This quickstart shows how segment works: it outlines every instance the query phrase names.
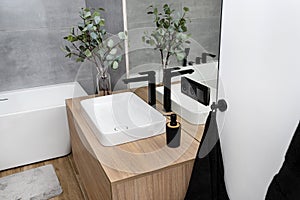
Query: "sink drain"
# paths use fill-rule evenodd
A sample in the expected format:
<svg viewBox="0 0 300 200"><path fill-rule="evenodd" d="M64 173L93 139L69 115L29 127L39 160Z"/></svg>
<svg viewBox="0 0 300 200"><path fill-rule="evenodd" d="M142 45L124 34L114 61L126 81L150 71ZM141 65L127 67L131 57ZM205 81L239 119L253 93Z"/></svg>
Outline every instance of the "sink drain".
<svg viewBox="0 0 300 200"><path fill-rule="evenodd" d="M114 131L117 131L128 130L128 126L118 126L114 128Z"/></svg>

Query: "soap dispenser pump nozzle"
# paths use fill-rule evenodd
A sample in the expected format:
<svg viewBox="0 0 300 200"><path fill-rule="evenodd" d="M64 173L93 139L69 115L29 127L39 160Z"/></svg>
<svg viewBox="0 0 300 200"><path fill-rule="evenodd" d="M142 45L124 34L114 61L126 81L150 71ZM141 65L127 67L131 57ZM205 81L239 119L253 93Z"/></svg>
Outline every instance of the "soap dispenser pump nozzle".
<svg viewBox="0 0 300 200"><path fill-rule="evenodd" d="M171 117L170 125L172 126L176 126L177 124L177 115L175 114L171 114L170 119Z"/></svg>

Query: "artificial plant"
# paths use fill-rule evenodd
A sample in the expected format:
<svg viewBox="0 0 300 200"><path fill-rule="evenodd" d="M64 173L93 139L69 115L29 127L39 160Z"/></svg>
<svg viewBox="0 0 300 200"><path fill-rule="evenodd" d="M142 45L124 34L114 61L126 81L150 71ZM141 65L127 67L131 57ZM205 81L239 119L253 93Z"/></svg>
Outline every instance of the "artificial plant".
<svg viewBox="0 0 300 200"><path fill-rule="evenodd" d="M113 40L109 35L105 29L105 20L102 16L102 14L105 10L101 8L96 9L82 8L80 14L80 18L84 21L75 28L72 28L70 34L63 38L72 44L69 46L65 46L66 57L77 57L76 62L83 62L87 60L95 64L98 73L103 74L107 72L108 67L111 67L113 69L117 69L122 58L119 52L122 47L122 42L126 39L126 35L123 31L118 33L118 41Z"/></svg>
<svg viewBox="0 0 300 200"><path fill-rule="evenodd" d="M154 47L155 50L159 50L160 52L162 68L165 69L167 68L171 56L175 56L179 62L185 58L185 44L189 44L191 42L188 40L192 34L187 33L188 29L187 28L187 24L190 20L187 16L189 9L188 7L184 7L182 13L176 12L169 4L164 4L161 12L159 8L152 5L149 5L147 14L152 15L154 19L153 23L154 23L156 28L151 33L145 32L145 34L142 38L143 42L150 45Z"/></svg>

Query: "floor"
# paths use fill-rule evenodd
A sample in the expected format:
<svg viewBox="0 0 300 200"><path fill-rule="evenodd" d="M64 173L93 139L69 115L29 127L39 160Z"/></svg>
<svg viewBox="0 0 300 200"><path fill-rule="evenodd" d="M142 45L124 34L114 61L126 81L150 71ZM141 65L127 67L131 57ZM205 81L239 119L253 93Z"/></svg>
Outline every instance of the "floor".
<svg viewBox="0 0 300 200"><path fill-rule="evenodd" d="M51 199L52 200L86 200L87 198L79 184L80 180L77 171L76 173L75 165L73 161L72 154L69 155L64 157L63 157L46 161L33 164L15 168L3 171L0 171L0 178L9 175L27 170L50 164L52 164L54 167L62 188L64 192L60 195L56 197Z"/></svg>

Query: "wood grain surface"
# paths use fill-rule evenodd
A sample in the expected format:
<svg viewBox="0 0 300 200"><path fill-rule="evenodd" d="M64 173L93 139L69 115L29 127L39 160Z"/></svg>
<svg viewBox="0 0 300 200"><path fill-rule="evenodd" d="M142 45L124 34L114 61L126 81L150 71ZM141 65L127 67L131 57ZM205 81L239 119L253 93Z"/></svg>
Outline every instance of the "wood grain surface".
<svg viewBox="0 0 300 200"><path fill-rule="evenodd" d="M88 124L87 119L81 110L80 101L86 98L93 98L93 96L66 100L68 114L68 118L71 134L73 156L85 189L90 199L127 199L132 200L149 199L178 200L183 198L187 189L194 161L203 130L203 126L198 126L192 125L180 118L179 119L182 124L181 145L177 148L167 148L165 134L160 135L124 144L111 147L106 147L100 144L91 128ZM143 99L147 100L147 91L144 89L133 91ZM157 102L157 109L162 112L162 106Z"/></svg>

